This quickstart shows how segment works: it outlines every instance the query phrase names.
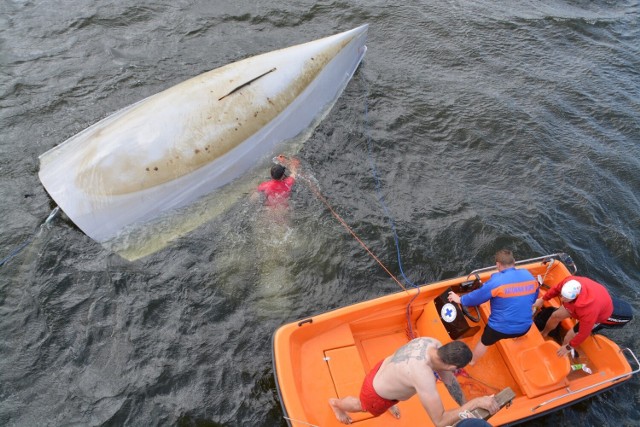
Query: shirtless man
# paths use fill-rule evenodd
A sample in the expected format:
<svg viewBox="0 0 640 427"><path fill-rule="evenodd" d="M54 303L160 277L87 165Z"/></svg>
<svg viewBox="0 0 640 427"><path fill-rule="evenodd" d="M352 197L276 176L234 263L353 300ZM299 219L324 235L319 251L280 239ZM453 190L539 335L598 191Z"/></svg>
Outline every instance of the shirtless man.
<svg viewBox="0 0 640 427"><path fill-rule="evenodd" d="M352 421L348 414L350 412L369 412L375 416L381 415L388 409L396 418L400 418L400 412L395 404L408 399L417 394L422 404L433 422L437 426L446 426L451 425L460 419L460 413L482 407L493 414L499 410L499 406L493 396L479 397L465 403L461 388L452 371L466 366L472 358L471 350L463 342L454 341L442 346L438 340L431 338L417 338L402 346L393 354L377 364L366 377L362 386L360 397L348 396L341 399L329 398L329 403L339 421L349 425ZM436 388L436 376L434 372L438 374L449 392L461 407L446 411Z"/></svg>

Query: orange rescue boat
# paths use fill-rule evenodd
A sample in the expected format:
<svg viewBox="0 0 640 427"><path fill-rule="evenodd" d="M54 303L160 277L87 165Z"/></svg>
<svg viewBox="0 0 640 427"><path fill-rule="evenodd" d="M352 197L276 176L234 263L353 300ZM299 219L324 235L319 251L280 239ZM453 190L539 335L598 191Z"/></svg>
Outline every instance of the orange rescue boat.
<svg viewBox="0 0 640 427"><path fill-rule="evenodd" d="M273 339L273 359L276 382L285 418L291 427L325 426L341 426L327 402L332 397L358 396L365 374L377 363L414 337L423 336L436 338L444 344L455 339L463 341L473 348L481 335L490 313L489 302L469 311L454 305L455 315L451 315L451 306L445 298L450 289L461 295L476 288L496 271L493 266L471 272L468 276L441 281L348 306L282 326L275 333ZM490 418L489 422L496 426L521 422L547 414L619 385L640 371L640 363L632 351L599 334L593 334L577 348L578 358L572 359L555 355L559 345L551 338L544 338L533 324L528 333L520 338L502 340L491 347L475 366L467 366L458 379L467 399L496 393L509 386L516 394L511 403ZM539 281L541 295L569 275L575 274L575 265L566 254L555 254L517 262L516 266L530 271ZM433 426L432 422L416 396L399 403L402 418L398 421L388 412L375 419L369 413L350 414L354 424L364 427L413 426ZM438 382L439 391L446 409L458 407L442 383ZM572 318L560 323L565 332L576 323ZM550 300L551 305L559 306L560 300ZM574 369L581 366L588 366L586 370Z"/></svg>

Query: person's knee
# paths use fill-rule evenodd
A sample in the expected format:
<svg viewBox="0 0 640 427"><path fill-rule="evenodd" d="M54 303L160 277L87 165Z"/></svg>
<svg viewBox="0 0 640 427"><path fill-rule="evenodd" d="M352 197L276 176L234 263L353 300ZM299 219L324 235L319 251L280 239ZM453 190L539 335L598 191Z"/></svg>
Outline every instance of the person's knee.
<svg viewBox="0 0 640 427"><path fill-rule="evenodd" d="M564 311L558 310L557 310L552 313L547 322L548 325L551 322L555 322L556 324L569 317L569 314Z"/></svg>

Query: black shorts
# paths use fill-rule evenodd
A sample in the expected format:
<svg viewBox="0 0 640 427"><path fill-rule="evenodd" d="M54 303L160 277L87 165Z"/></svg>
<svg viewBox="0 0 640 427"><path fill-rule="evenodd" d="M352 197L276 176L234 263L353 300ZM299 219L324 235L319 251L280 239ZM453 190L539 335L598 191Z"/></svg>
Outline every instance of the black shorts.
<svg viewBox="0 0 640 427"><path fill-rule="evenodd" d="M594 333L599 331L604 328L620 328L624 326L633 319L633 311L631 307L627 302L612 296L612 298L614 308L610 317L602 323L596 323L591 332ZM577 333L579 329L579 322L574 326L573 330Z"/></svg>
<svg viewBox="0 0 640 427"><path fill-rule="evenodd" d="M592 327L591 334L596 333L603 329L615 329L620 328L624 326L628 323L628 320L624 320L617 323L598 323L594 324L593 329ZM579 332L579 322L577 322L573 329L574 332L577 333Z"/></svg>
<svg viewBox="0 0 640 427"><path fill-rule="evenodd" d="M488 325L486 325L481 339L482 345L489 346L503 339L514 338L522 336L526 334L528 330L522 333L514 334L505 334L500 332L493 329Z"/></svg>

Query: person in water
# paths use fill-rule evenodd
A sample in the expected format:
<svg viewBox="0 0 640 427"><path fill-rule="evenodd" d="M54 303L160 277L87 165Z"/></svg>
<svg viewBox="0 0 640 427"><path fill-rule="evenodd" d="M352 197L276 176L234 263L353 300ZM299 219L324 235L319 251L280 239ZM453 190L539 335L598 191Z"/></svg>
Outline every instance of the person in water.
<svg viewBox="0 0 640 427"><path fill-rule="evenodd" d="M270 206L279 206L286 205L296 179L297 169L300 162L296 159L289 159L280 154L277 158L279 163L273 166L270 171L271 179L262 183L258 186L257 191L265 195L265 205ZM288 175L286 174L287 168L290 172Z"/></svg>
<svg viewBox="0 0 640 427"><path fill-rule="evenodd" d="M614 313L614 303L607 289L602 285L586 277L574 276L569 276L552 288L542 297L536 300L532 307L536 309L542 306L543 302L560 295L562 304L559 308L552 312L541 332L544 337L554 330L563 319L571 317L578 321L574 328L568 331L565 336L561 347L557 353L561 357L569 353L587 339L589 335L603 327L621 327L630 320L632 316L622 316Z"/></svg>
<svg viewBox="0 0 640 427"><path fill-rule="evenodd" d="M453 292L449 292L449 301L468 306L477 306L490 300L491 312L488 322L479 341L473 351L472 366L486 353L488 347L502 339L519 337L527 333L532 325L531 306L535 301L538 294L538 283L528 270L515 268L515 260L511 250L503 249L496 253L495 260L498 271L480 288L460 297Z"/></svg>
<svg viewBox="0 0 640 427"><path fill-rule="evenodd" d="M462 342L456 341L443 345L436 339L424 337L414 339L400 348L392 355L382 360L368 373L363 382L359 397L349 396L339 399L335 398L329 399L329 403L337 419L344 424L350 424L352 420L348 413L361 412L368 412L377 417L389 410L393 416L400 419L400 413L396 404L400 401L405 401L417 394L428 415L436 426L450 426L476 408L483 408L493 414L499 410L499 405L493 396L484 396L465 402L462 390L453 372L465 366L471 360L472 354L468 346ZM455 409L445 410L436 386L436 373L460 407Z"/></svg>

